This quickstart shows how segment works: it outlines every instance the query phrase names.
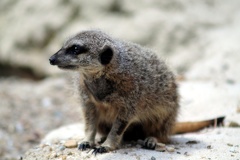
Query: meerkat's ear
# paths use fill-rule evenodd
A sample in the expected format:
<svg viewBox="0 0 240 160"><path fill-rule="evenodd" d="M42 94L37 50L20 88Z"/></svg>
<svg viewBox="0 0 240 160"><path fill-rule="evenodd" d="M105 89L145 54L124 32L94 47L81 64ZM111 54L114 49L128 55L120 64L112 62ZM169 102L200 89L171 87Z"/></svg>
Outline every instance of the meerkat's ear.
<svg viewBox="0 0 240 160"><path fill-rule="evenodd" d="M105 45L102 50L100 54L100 55L99 59L101 64L104 65L105 65L109 64L112 59L114 52L113 48L108 45Z"/></svg>

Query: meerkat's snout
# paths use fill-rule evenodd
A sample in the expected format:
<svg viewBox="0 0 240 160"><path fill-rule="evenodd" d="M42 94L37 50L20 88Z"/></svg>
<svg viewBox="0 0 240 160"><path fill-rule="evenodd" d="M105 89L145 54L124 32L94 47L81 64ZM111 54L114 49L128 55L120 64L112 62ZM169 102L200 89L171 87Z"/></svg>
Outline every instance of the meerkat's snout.
<svg viewBox="0 0 240 160"><path fill-rule="evenodd" d="M56 65L56 59L54 55L50 57L49 60L50 64L52 65Z"/></svg>
<svg viewBox="0 0 240 160"><path fill-rule="evenodd" d="M49 60L50 64L53 65L57 66L61 69L66 69L75 70L79 68L78 57L78 56L74 54L70 54L72 53L67 50L69 49L60 49L60 50L50 57Z"/></svg>

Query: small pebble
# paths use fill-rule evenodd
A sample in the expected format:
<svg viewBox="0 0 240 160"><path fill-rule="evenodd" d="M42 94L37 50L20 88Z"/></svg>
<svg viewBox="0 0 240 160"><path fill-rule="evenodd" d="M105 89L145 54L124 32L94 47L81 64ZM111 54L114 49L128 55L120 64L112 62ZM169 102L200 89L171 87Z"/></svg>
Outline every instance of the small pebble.
<svg viewBox="0 0 240 160"><path fill-rule="evenodd" d="M61 158L62 160L66 160L68 158L66 157L68 156L65 155L61 156Z"/></svg>
<svg viewBox="0 0 240 160"><path fill-rule="evenodd" d="M57 156L56 152L52 152L50 156L50 158L56 158Z"/></svg>
<svg viewBox="0 0 240 160"><path fill-rule="evenodd" d="M153 156L152 155L151 160L155 160L157 159Z"/></svg>
<svg viewBox="0 0 240 160"><path fill-rule="evenodd" d="M64 145L66 148L76 148L77 146L77 141L75 140L69 140L65 142Z"/></svg>
<svg viewBox="0 0 240 160"><path fill-rule="evenodd" d="M61 145L59 148L60 152L61 151L65 150L65 146Z"/></svg>
<svg viewBox="0 0 240 160"><path fill-rule="evenodd" d="M63 154L59 152L57 153L57 157L61 156Z"/></svg>
<svg viewBox="0 0 240 160"><path fill-rule="evenodd" d="M193 141L189 141L185 143L187 144L197 144L198 142L194 140Z"/></svg>
<svg viewBox="0 0 240 160"><path fill-rule="evenodd" d="M212 149L212 147L213 146L209 145L208 144L207 149Z"/></svg>
<svg viewBox="0 0 240 160"><path fill-rule="evenodd" d="M68 152L67 155L73 155L73 153L72 152Z"/></svg>
<svg viewBox="0 0 240 160"><path fill-rule="evenodd" d="M43 151L45 152L49 152L53 149L49 146L47 146L43 148Z"/></svg>
<svg viewBox="0 0 240 160"><path fill-rule="evenodd" d="M237 150L236 151L234 147L232 147L229 151L232 153L239 153Z"/></svg>
<svg viewBox="0 0 240 160"><path fill-rule="evenodd" d="M169 152L174 152L176 150L172 147L166 147L166 150Z"/></svg>
<svg viewBox="0 0 240 160"><path fill-rule="evenodd" d="M234 121L230 122L229 127L240 127L240 124L236 123L238 122L232 122Z"/></svg>
<svg viewBox="0 0 240 160"><path fill-rule="evenodd" d="M191 155L187 152L185 152L184 154L185 156L189 156Z"/></svg>
<svg viewBox="0 0 240 160"><path fill-rule="evenodd" d="M43 148L48 145L45 144L41 144L39 145L42 149Z"/></svg>
<svg viewBox="0 0 240 160"><path fill-rule="evenodd" d="M157 146L160 147L165 147L166 145L162 143L157 143Z"/></svg>

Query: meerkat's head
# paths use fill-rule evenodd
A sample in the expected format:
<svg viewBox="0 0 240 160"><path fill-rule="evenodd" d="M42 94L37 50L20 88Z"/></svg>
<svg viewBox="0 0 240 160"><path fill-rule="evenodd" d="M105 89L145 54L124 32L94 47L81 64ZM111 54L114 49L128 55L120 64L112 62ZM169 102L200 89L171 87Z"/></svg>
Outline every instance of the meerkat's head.
<svg viewBox="0 0 240 160"><path fill-rule="evenodd" d="M84 70L100 70L110 63L113 57L116 50L114 46L114 42L109 36L102 32L100 31L92 30L90 31L85 31L78 34L74 36L65 42L61 49L58 52L51 56L49 60L51 65L56 65L60 68L62 69L77 70L79 69Z"/></svg>

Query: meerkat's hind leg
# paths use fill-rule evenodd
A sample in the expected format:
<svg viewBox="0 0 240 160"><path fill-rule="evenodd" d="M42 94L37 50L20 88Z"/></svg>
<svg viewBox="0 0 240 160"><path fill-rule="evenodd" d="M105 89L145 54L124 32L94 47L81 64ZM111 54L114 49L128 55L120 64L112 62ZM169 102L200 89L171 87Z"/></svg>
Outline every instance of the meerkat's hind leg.
<svg viewBox="0 0 240 160"><path fill-rule="evenodd" d="M148 149L154 150L156 147L158 142L157 138L153 137L147 137L143 142L143 148Z"/></svg>

